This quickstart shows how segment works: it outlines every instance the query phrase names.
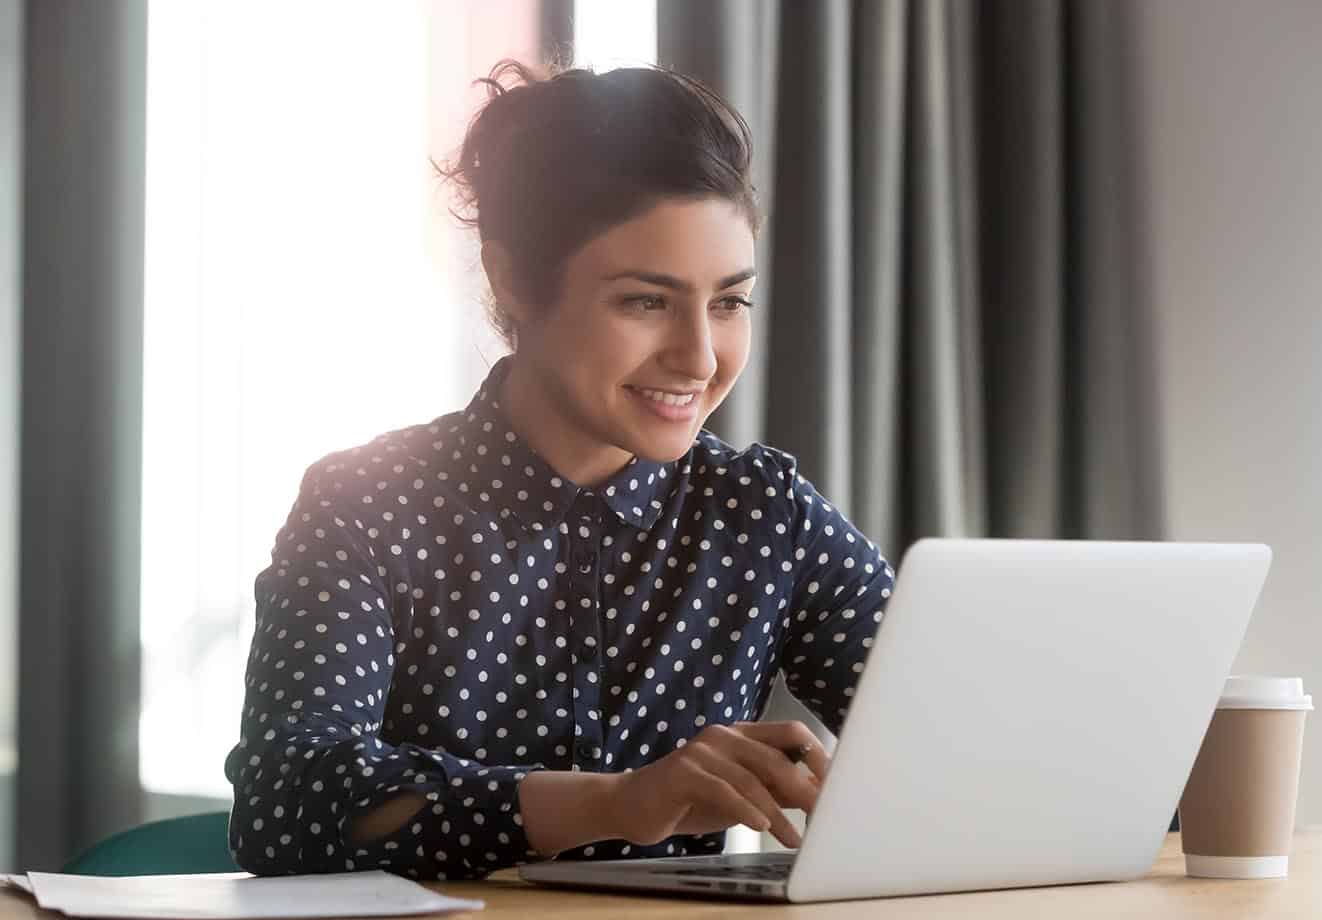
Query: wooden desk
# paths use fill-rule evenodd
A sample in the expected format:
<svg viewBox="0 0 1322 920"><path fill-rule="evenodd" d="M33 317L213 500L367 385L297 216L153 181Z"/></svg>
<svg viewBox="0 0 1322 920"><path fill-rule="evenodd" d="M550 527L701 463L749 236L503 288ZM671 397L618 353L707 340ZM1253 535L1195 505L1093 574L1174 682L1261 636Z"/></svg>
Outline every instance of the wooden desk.
<svg viewBox="0 0 1322 920"><path fill-rule="evenodd" d="M786 905L646 896L625 896L545 889L522 882L513 870L502 870L483 881L435 885L449 895L484 899L487 905L485 911L451 916L480 920L502 920L506 918L626 918L630 920L656 920L660 918L722 918L733 915L785 918L965 918L1021 920L1025 918L1160 918L1166 920L1196 917L1200 920L1268 918L1272 920L1317 920L1322 917L1322 829L1298 832L1291 855L1290 877L1283 880L1217 880L1188 878L1185 873L1178 832L1169 835L1149 875L1133 881L799 905ZM0 890L0 920L53 920L64 915L37 909L31 900L18 893Z"/></svg>

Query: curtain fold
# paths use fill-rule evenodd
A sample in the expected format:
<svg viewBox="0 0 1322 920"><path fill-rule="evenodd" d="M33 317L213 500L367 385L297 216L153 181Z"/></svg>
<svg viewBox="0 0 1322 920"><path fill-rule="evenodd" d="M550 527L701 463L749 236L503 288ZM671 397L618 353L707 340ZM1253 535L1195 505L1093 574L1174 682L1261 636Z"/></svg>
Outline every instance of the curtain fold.
<svg viewBox="0 0 1322 920"><path fill-rule="evenodd" d="M17 749L17 724L18 494L18 460L20 336L20 229L23 56L23 5L16 2L0 2L0 872L14 872L15 753Z"/></svg>
<svg viewBox="0 0 1322 920"><path fill-rule="evenodd" d="M1155 316L1150 306L1144 233L1149 225L1143 211L1134 139L1138 101L1135 16L1130 4L1101 4L1075 0L1068 5L1066 40L1071 104L1067 113L1070 161L1075 164L1070 187L1070 239L1074 247L1067 301L1074 316L1077 338L1067 345L1067 356L1079 358L1077 411L1069 415L1082 423L1077 431L1076 491L1067 497L1067 506L1076 509L1078 535L1101 538L1160 537L1165 530L1160 448L1161 412L1157 399Z"/></svg>
<svg viewBox="0 0 1322 920"><path fill-rule="evenodd" d="M900 526L902 515L893 498L899 494L899 464L886 460L900 456L900 394L904 364L901 350L904 240L901 209L889 206L901 197L905 177L903 147L905 134L909 7L905 0L883 0L861 6L856 27L859 42L876 52L854 56L853 156L852 179L854 187L853 229L856 257L850 303L868 303L872 308L852 310L852 341L874 343L866 359L852 362L852 442L849 463L858 472L850 510L858 526L886 547Z"/></svg>
<svg viewBox="0 0 1322 920"><path fill-rule="evenodd" d="M1067 239L1063 63L1061 55L1062 7L1056 0L1035 0L1017 12L1002 4L980 7L978 76L987 103L982 107L980 239L984 271L981 280L987 423L1000 448L988 453L988 524L994 534L1009 536L1063 536L1062 506L1065 439L1065 281L1070 248Z"/></svg>
<svg viewBox="0 0 1322 920"><path fill-rule="evenodd" d="M24 870L57 870L73 853L112 832L139 822L142 813L138 764L142 348L147 0L111 0L90 4L67 0L32 0L25 9L22 219L22 310L19 679L17 860Z"/></svg>

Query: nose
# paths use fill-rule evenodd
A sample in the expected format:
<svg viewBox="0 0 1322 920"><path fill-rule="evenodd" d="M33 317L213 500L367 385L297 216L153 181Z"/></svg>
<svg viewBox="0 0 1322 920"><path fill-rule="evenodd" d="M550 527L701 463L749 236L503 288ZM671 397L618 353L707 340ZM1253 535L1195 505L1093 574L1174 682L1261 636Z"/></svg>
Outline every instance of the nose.
<svg viewBox="0 0 1322 920"><path fill-rule="evenodd" d="M686 376L695 381L708 381L717 371L717 360L708 310L704 307L690 311L674 311L675 320L666 344L662 362L670 371Z"/></svg>

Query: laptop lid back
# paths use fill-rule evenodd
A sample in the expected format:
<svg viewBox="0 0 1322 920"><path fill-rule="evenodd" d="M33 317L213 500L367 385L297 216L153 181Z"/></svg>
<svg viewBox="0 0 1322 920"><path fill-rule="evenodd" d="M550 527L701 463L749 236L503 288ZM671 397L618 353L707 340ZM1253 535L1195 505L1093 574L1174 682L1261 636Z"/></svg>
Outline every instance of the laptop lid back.
<svg viewBox="0 0 1322 920"><path fill-rule="evenodd" d="M789 883L790 900L815 900L998 888L1131 878L1145 874L1158 853L1267 573L1272 553L1265 545L926 539L909 548L899 568L895 592L876 637Z"/></svg>

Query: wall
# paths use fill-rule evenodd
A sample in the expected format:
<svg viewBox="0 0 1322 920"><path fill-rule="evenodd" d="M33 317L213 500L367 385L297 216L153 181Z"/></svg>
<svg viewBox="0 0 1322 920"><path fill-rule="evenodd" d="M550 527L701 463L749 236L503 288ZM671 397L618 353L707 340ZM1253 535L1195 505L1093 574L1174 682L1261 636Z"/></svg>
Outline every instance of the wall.
<svg viewBox="0 0 1322 920"><path fill-rule="evenodd" d="M1238 0L1136 2L1141 86L1145 87L1141 150L1148 193L1151 278L1158 315L1169 523L1173 539L1263 541L1274 547L1275 561L1234 671L1298 675L1322 705L1322 380L1322 36L1322 4L1303 0L1244 3ZM1300 825L1322 824L1322 725L1316 712L1305 735L1304 774L1297 819Z"/></svg>

